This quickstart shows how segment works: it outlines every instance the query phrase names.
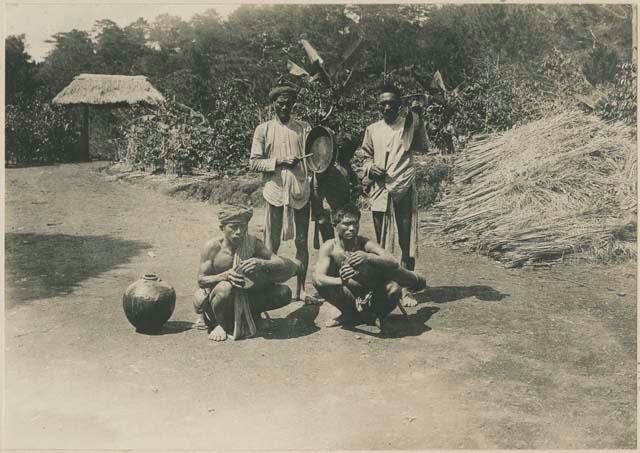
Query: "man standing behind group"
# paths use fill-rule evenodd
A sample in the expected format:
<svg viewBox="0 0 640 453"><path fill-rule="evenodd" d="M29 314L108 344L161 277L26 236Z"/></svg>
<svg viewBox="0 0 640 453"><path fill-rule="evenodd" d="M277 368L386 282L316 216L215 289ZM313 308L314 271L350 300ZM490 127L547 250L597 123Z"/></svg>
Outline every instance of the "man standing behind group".
<svg viewBox="0 0 640 453"><path fill-rule="evenodd" d="M403 268L413 271L415 267L415 259L417 252L417 195L415 187L415 171L412 154L414 150L424 150L427 146L426 134L419 116L410 112L407 117L400 115L401 101L401 93L397 87L387 84L380 91L378 102L383 119L367 127L362 146L367 157L363 167L365 174L373 183L369 193L376 237L379 244L389 251L393 251L397 233L397 240L402 253L400 263ZM403 306L415 306L418 302L403 288Z"/></svg>
<svg viewBox="0 0 640 453"><path fill-rule="evenodd" d="M273 88L269 94L269 98L273 105L276 115L270 120L259 125L254 132L250 158L250 168L254 171L262 172L264 182L263 195L266 201L265 232L264 241L266 246L277 254L282 241L294 239L296 248L296 258L301 262L303 267L298 277L295 299L305 301L304 286L309 259L308 250L308 233L310 217L310 179L305 162L301 158L304 154L304 143L310 128L310 124L291 118L291 112L297 96L296 88L284 85Z"/></svg>

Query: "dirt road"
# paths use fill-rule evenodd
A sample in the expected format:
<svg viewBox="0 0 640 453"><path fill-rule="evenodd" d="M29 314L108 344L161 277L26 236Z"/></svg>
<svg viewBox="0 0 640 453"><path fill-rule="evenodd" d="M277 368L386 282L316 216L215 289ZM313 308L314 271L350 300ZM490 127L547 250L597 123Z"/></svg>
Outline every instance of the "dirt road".
<svg viewBox="0 0 640 453"><path fill-rule="evenodd" d="M96 171L98 163L7 170L6 175L6 410L4 447L10 449L333 449L636 448L636 271L633 265L565 267L551 270L506 270L485 259L423 244L418 268L430 284L406 322L396 311L389 322L396 332L388 339L369 334L321 327L334 313L331 307L294 304L271 313L276 326L261 338L221 344L210 343L203 332L188 329L193 319L191 300L200 245L217 230L211 205L168 197L136 185L120 183ZM161 335L149 336L135 333L122 312L122 290L146 271L155 271L177 289L177 309ZM369 214L365 213L364 234L371 234ZM252 223L261 226L263 211L258 210ZM292 246L286 243L282 253L292 254Z"/></svg>

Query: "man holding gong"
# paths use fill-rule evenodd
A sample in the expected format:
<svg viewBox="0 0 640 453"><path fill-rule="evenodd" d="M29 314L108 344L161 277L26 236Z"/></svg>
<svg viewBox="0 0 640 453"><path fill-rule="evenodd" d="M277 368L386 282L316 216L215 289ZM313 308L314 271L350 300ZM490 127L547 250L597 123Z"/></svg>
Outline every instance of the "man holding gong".
<svg viewBox="0 0 640 453"><path fill-rule="evenodd" d="M276 114L272 119L259 125L255 130L250 157L250 167L252 171L262 172L264 181L263 196L266 202L264 241L265 246L277 254L282 241L294 239L296 248L296 259L303 265L298 277L295 300L305 302L304 283L309 262L308 243L308 233L310 218L310 195L311 179L303 158L306 136L311 128L309 124L290 117L297 95L297 90L293 87L286 85L275 86L268 95Z"/></svg>

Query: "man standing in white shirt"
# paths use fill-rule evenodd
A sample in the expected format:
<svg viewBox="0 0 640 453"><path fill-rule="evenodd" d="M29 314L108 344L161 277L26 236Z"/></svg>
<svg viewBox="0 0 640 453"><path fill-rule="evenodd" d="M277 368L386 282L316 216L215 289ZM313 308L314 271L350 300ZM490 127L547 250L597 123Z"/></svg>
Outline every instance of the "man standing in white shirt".
<svg viewBox="0 0 640 453"><path fill-rule="evenodd" d="M410 112L406 117L400 114L401 102L401 94L398 88L387 83L381 89L378 100L383 119L367 127L361 149L368 155L364 167L365 175L374 182L369 193L375 231L378 242L384 249L394 252L396 240L401 250L400 264L403 268L413 271L415 267L415 259L417 252L418 219L417 214L417 194L415 186L415 168L413 162L413 151L418 150L426 150L427 140L424 128L418 115ZM403 306L414 306L418 303L407 290L403 290Z"/></svg>
<svg viewBox="0 0 640 453"><path fill-rule="evenodd" d="M262 172L264 184L263 193L266 203L264 244L277 255L281 241L295 239L296 259L300 261L302 270L298 276L295 300L305 301L304 286L309 259L308 248L308 233L310 217L310 176L305 163L301 158L304 154L304 144L310 128L310 124L291 118L291 111L296 99L297 93L295 88L286 85L274 87L268 95L277 114L272 119L259 125L254 134L250 157L250 168L254 171Z"/></svg>

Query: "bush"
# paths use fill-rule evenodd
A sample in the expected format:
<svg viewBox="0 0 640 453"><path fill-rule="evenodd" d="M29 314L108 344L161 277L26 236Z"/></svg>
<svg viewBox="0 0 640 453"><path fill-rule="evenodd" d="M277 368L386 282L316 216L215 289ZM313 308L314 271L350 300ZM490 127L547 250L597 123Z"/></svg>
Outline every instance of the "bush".
<svg viewBox="0 0 640 453"><path fill-rule="evenodd" d="M14 165L36 163L45 163L71 161L77 156L79 140L79 131L74 123L72 115L66 108L52 105L37 98L17 98L15 103L6 105L5 128L5 161L7 165Z"/></svg>
<svg viewBox="0 0 640 453"><path fill-rule="evenodd" d="M259 108L242 90L242 83L234 80L223 83L217 90L215 105L208 119L199 116L195 116L174 102L168 102L157 110L139 116L126 127L122 134L124 138L121 144L121 157L133 164L149 171L166 171L179 174L186 174L197 168L206 171L214 171L231 175L242 173L247 170L253 132L259 121ZM138 109L138 114L146 113Z"/></svg>
<svg viewBox="0 0 640 453"><path fill-rule="evenodd" d="M418 202L420 208L427 208L434 204L440 197L444 185L452 179L452 158L444 156L436 156L430 157L420 157L416 159L416 189L418 193Z"/></svg>
<svg viewBox="0 0 640 453"><path fill-rule="evenodd" d="M616 80L615 84L607 88L607 101L599 112L604 119L620 120L630 124L636 124L637 120L637 71L635 65L628 63L617 66Z"/></svg>

